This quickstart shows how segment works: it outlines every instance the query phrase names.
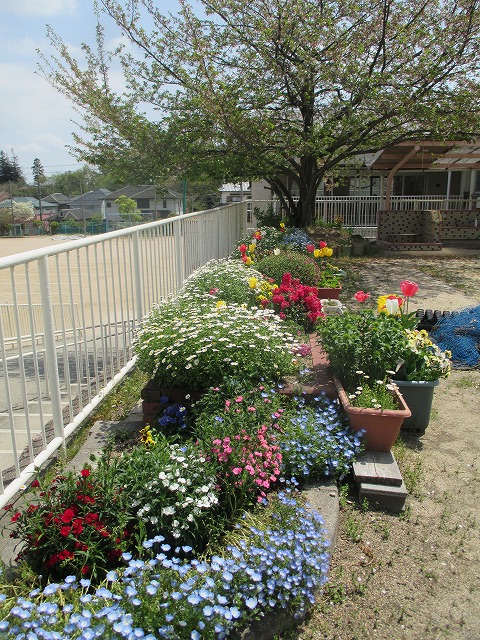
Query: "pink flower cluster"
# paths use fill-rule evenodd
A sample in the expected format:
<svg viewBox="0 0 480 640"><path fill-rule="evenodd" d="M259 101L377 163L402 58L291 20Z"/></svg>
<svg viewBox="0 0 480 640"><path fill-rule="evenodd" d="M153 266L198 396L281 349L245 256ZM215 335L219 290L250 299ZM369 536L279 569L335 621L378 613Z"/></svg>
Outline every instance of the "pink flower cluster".
<svg viewBox="0 0 480 640"><path fill-rule="evenodd" d="M258 495L257 500L261 501L266 495L266 490L270 489L271 485L276 482L280 475L280 467L282 460L279 446L273 443L276 441L265 425L262 425L253 436L248 434L244 429L238 434L231 438L227 436L222 439L215 439L212 443L211 453L217 460L225 465L224 476L227 483L233 480L233 486L237 489L241 487L247 491L254 487Z"/></svg>
<svg viewBox="0 0 480 640"><path fill-rule="evenodd" d="M302 284L299 279L293 278L290 273L285 273L282 277L281 285L273 291L271 302L282 319L290 315L295 316L298 311L305 313L308 320L313 324L320 317L324 317L321 301L318 295L318 288Z"/></svg>

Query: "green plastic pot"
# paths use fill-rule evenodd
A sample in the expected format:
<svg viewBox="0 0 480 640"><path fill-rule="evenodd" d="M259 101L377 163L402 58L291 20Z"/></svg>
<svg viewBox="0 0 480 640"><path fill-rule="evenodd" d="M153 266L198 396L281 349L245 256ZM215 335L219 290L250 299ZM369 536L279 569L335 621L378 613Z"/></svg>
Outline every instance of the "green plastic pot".
<svg viewBox="0 0 480 640"><path fill-rule="evenodd" d="M411 417L405 419L402 425L402 430L407 430L424 431L429 423L435 388L439 384L439 380L431 381L415 381L393 380L397 384L398 388L411 412Z"/></svg>

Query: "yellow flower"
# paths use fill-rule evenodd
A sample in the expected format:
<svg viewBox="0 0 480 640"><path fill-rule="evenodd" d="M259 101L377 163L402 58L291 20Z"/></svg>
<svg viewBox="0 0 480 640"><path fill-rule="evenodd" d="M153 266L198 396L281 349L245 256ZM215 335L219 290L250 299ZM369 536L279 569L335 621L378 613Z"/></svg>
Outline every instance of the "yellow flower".
<svg viewBox="0 0 480 640"><path fill-rule="evenodd" d="M321 257L322 255L322 250L318 249L315 249L314 252L314 257L317 258Z"/></svg>
<svg viewBox="0 0 480 640"><path fill-rule="evenodd" d="M326 247L325 250L325 256L327 257L331 257L333 254L333 249L328 247Z"/></svg>
<svg viewBox="0 0 480 640"><path fill-rule="evenodd" d="M284 222L280 222L280 229L284 230L283 229L285 228L285 224Z"/></svg>
<svg viewBox="0 0 480 640"><path fill-rule="evenodd" d="M253 243L248 246L248 249L250 253L254 253L254 252L256 248L256 244L253 244Z"/></svg>
<svg viewBox="0 0 480 640"><path fill-rule="evenodd" d="M250 277L248 281L250 290L251 289L255 289L257 286L258 281L257 278L253 277Z"/></svg>
<svg viewBox="0 0 480 640"><path fill-rule="evenodd" d="M247 256L245 262L246 265L249 266L251 265L253 261L252 260L249 256Z"/></svg>
<svg viewBox="0 0 480 640"><path fill-rule="evenodd" d="M226 307L226 302L222 300L218 300L216 304L216 308L219 309L223 307Z"/></svg>

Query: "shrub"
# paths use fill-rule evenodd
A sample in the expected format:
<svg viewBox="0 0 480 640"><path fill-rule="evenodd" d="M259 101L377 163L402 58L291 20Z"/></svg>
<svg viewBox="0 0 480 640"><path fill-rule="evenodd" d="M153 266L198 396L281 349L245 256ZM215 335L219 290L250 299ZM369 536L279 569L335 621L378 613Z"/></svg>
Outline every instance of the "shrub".
<svg viewBox="0 0 480 640"><path fill-rule="evenodd" d="M292 350L296 343L292 334L288 333L282 325L282 321L271 311L250 309L234 304L224 305L207 300L203 305L197 304L193 307L177 302L165 303L154 308L138 333L134 349L137 355L139 368L155 377L160 386L183 387L190 389L203 389L220 384L226 378L240 376L252 384L263 380L273 382L296 372L297 368Z"/></svg>
<svg viewBox="0 0 480 640"><path fill-rule="evenodd" d="M278 255L274 254L266 256L257 262L255 268L264 275L273 279L279 286L285 273L290 273L293 279L298 279L303 285L316 286L321 277L322 273L321 268L316 263L314 259L305 254L288 251L282 251Z"/></svg>

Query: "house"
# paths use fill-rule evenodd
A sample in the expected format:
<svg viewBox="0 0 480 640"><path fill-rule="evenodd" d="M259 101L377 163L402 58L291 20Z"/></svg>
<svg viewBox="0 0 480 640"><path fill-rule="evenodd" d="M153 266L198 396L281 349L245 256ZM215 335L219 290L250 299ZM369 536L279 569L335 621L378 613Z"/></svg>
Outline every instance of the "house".
<svg viewBox="0 0 480 640"><path fill-rule="evenodd" d="M251 199L251 182L242 182L240 183L229 183L223 184L219 190L221 194L221 204L225 204L235 202L239 202L243 200Z"/></svg>
<svg viewBox="0 0 480 640"><path fill-rule="evenodd" d="M70 197L58 192L57 193L53 193L45 197L44 200L53 204L58 204L59 210L68 209L70 206Z"/></svg>
<svg viewBox="0 0 480 640"><path fill-rule="evenodd" d="M77 209L90 215L85 215L86 218L90 218L96 216L102 217L104 219L106 216L106 198L112 193L107 189L97 189L82 194L78 196L70 198L70 204L69 209ZM80 218L83 219L83 213Z"/></svg>
<svg viewBox="0 0 480 640"><path fill-rule="evenodd" d="M119 216L118 206L114 201L123 195L136 201L138 209L145 220L152 220L168 217L171 213L178 214L182 213L183 200L181 194L169 189L163 189L154 185L139 185L135 186L127 186L109 194L105 199L106 205L107 219L112 219Z"/></svg>

